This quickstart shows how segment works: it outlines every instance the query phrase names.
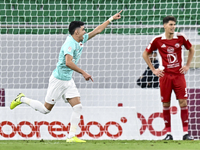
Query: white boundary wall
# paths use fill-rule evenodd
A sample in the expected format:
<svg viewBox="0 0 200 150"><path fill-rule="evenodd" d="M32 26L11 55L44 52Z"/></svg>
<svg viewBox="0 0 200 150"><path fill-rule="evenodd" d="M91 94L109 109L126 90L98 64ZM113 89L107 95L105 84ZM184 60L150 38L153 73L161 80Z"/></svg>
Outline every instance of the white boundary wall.
<svg viewBox="0 0 200 150"><path fill-rule="evenodd" d="M94 121L95 119L103 125L107 122L114 120L120 124L119 118L125 116L134 124L130 125L126 126L129 133L125 137L121 137L118 139L156 140L159 140L165 137L165 132L162 132L164 128L164 122L162 118L162 104L160 100L160 94L159 89L79 89L81 96L81 100L84 107L83 112L84 119L90 119L84 122ZM5 121L14 120L16 124L15 125L24 119L28 118L27 121L32 118L34 119L29 121L32 122L39 120L44 117L44 115L27 108L27 105L22 105L12 111L8 109L10 108L5 108L6 115L1 116L0 122ZM46 89L9 89L5 89L6 96L6 107L9 107L10 102L15 98L14 96L21 92L22 92L28 97L35 99L40 99L42 102L46 93ZM180 117L180 110L174 94L172 94L172 104L173 108L177 109L172 116L172 133L175 140L181 140L183 135L182 131L182 127ZM68 108L69 104L65 104L61 99L56 105L52 112L46 116L49 116L52 120L57 120L59 115L64 121L60 121L66 125L68 124L72 110ZM107 136L103 136L99 139L109 139ZM118 107L119 102L123 104L123 107ZM60 109L67 112L62 114ZM129 135L133 132L137 133L134 135ZM91 110L92 111L87 111L88 109L88 105ZM107 109L109 105L110 108L112 105L112 109ZM19 114L14 117L15 112ZM49 137L42 137L45 139L49 139ZM92 139L87 137L82 137L86 139ZM4 112L4 109L1 109L2 113ZM136 108L134 113L133 108ZM139 119L142 115L142 120ZM106 113L107 110L110 113ZM137 114L137 117L134 116ZM17 140L19 137L16 137ZM135 136L139 134L139 136Z"/></svg>

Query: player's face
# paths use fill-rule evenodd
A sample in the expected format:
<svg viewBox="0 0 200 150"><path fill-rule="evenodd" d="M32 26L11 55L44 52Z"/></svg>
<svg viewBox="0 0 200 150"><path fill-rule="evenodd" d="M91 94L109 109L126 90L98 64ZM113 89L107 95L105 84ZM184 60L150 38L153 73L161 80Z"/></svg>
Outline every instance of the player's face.
<svg viewBox="0 0 200 150"><path fill-rule="evenodd" d="M82 27L78 28L78 36L80 41L83 41L83 36L86 32L84 26L80 26Z"/></svg>
<svg viewBox="0 0 200 150"><path fill-rule="evenodd" d="M168 21L170 22L164 24L164 28L166 33L173 34L174 34L176 26L176 22L172 21Z"/></svg>

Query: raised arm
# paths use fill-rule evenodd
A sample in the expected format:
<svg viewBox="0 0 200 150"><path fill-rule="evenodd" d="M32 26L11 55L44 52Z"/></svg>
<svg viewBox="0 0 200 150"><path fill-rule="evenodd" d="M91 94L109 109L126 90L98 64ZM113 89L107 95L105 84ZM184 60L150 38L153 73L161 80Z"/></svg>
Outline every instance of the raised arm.
<svg viewBox="0 0 200 150"><path fill-rule="evenodd" d="M121 10L120 12L109 18L109 19L102 24L98 26L92 31L88 33L89 37L88 40L92 38L103 31L109 24L112 20L117 20L121 18L121 17L120 13L123 11Z"/></svg>

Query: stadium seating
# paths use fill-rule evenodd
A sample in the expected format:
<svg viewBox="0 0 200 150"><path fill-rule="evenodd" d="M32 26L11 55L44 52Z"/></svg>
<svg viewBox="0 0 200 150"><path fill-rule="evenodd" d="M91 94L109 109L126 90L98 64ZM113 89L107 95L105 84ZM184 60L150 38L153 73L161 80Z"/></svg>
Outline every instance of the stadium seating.
<svg viewBox="0 0 200 150"><path fill-rule="evenodd" d="M18 24L43 25L55 24L62 25L68 25L71 21L76 20L80 20L88 24L99 24L103 22L107 19L113 14L123 9L122 15L122 19L115 22L114 20L113 24L124 25L162 25L162 18L168 15L172 15L176 17L178 21L177 24L184 25L195 25L200 24L200 3L190 3L190 0L178 0L174 1L170 0L143 0L142 2L139 0L114 0L110 1L98 0L88 0L84 1L80 0L5 0L0 2L0 18L1 24L13 24L20 25ZM152 32L158 33L161 29L150 30L152 29L136 29L134 28L130 30L126 29L115 29L104 31L104 33L143 34L152 34ZM15 34L25 34L34 33L33 31L17 29L9 30L1 29L1 34L9 33L13 32ZM44 30L43 32L38 29L37 33L41 34L58 33L64 33L64 30L59 32L52 30Z"/></svg>

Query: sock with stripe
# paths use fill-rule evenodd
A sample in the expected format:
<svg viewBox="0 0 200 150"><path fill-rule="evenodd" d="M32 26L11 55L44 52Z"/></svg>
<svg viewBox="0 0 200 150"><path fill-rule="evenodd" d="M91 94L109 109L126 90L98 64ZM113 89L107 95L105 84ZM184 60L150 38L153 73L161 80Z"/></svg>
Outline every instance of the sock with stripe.
<svg viewBox="0 0 200 150"><path fill-rule="evenodd" d="M165 124L165 129L167 132L167 134L171 134L171 120L170 107L163 107L163 116Z"/></svg>

